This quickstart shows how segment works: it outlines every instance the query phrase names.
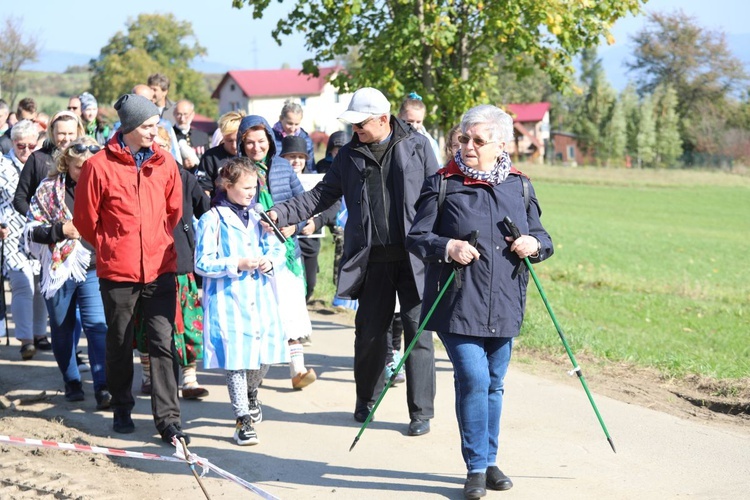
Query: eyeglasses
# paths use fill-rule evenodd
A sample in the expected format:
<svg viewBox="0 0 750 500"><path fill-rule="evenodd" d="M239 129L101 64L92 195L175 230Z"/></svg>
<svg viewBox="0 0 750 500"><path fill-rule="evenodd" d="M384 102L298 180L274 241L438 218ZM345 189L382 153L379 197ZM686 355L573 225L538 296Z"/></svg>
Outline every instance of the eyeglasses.
<svg viewBox="0 0 750 500"><path fill-rule="evenodd" d="M477 149L481 148L487 144L498 142L499 141L486 141L482 139L474 138L464 135L460 135L458 138L458 142L461 144L468 144L471 140Z"/></svg>
<svg viewBox="0 0 750 500"><path fill-rule="evenodd" d="M364 128L365 125L375 118L375 116L372 116L367 119L359 123L355 123L351 125L354 127L359 128Z"/></svg>
<svg viewBox="0 0 750 500"><path fill-rule="evenodd" d="M91 145L87 146L83 144L74 144L71 146L76 153L81 154L85 153L87 150L91 153L94 154L100 151L101 147L97 145Z"/></svg>
<svg viewBox="0 0 750 500"><path fill-rule="evenodd" d="M20 150L24 150L28 149L31 150L35 148L37 144L25 144L15 143L14 145L14 149Z"/></svg>

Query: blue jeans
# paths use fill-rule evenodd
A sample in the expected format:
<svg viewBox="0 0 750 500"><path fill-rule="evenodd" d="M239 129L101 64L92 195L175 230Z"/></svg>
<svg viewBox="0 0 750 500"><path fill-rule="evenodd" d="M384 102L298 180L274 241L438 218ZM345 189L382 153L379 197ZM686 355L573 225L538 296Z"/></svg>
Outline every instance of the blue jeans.
<svg viewBox="0 0 750 500"><path fill-rule="evenodd" d="M485 472L488 466L497 465L497 458L504 387L504 382L511 356L513 338L492 338L446 333L437 333L445 347L454 368L455 406L461 440L462 454L469 473Z"/></svg>
<svg viewBox="0 0 750 500"><path fill-rule="evenodd" d="M88 270L86 281L79 283L69 278L51 299L46 299L50 325L52 350L65 382L80 381L80 375L76 359L76 311L77 305L80 312L81 325L88 341L88 352L95 392L107 389L105 366L105 349L107 328L96 270Z"/></svg>

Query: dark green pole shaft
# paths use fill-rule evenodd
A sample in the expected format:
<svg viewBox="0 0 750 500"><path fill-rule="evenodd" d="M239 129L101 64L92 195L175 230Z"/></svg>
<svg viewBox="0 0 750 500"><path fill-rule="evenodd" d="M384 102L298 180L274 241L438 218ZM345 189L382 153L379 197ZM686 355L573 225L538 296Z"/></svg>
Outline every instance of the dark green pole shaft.
<svg viewBox="0 0 750 500"><path fill-rule="evenodd" d="M574 368L573 370L578 377L584 389L598 420L613 451L616 453L615 446L596 404L590 391L582 371L568 343L561 327L558 322L541 284L527 256L523 260L530 273L544 303L571 362ZM506 217L504 221L506 225L511 232L515 240L520 236L520 232L510 218Z"/></svg>
<svg viewBox="0 0 750 500"><path fill-rule="evenodd" d="M349 450L350 452L354 448L363 433L371 421L378 407L388 390L392 385L396 377L422 333L427 323L444 294L455 277L456 270L454 269L441 289L436 299L420 325L413 339L405 351L402 358L394 370L392 375L381 392L368 416L363 423Z"/></svg>
<svg viewBox="0 0 750 500"><path fill-rule="evenodd" d="M584 389L599 422L614 453L616 453L615 446L596 404L589 389L585 378L579 365L578 364L574 355L568 344L562 329L559 324L539 280L527 256L524 261L529 270L549 314L562 342L577 375Z"/></svg>

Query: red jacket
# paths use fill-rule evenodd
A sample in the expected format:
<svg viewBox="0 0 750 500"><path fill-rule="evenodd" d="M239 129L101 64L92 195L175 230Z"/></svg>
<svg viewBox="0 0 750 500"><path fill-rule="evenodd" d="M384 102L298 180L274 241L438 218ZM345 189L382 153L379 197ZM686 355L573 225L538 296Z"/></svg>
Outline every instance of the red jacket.
<svg viewBox="0 0 750 500"><path fill-rule="evenodd" d="M82 237L95 247L97 262L97 275L101 278L121 282L149 283L164 273L176 271L176 252L174 247L173 230L182 215L182 185L177 165L173 157L154 145L153 154L137 170L134 158L118 141L119 134L115 134L102 151L89 158L84 164L76 187L73 222Z"/></svg>

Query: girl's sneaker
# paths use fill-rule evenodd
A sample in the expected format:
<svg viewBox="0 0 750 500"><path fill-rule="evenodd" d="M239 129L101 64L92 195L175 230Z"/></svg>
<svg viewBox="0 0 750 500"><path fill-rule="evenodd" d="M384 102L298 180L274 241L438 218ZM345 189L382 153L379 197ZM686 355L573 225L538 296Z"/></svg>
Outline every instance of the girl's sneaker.
<svg viewBox="0 0 750 500"><path fill-rule="evenodd" d="M390 379L393 374L395 369L401 361L402 357L399 351L392 351L393 361L387 364L385 368L385 382L387 383ZM405 370L403 366L402 366L395 378L393 384L394 385L405 382Z"/></svg>
<svg viewBox="0 0 750 500"><path fill-rule="evenodd" d="M250 415L245 415L237 419L235 432L233 437L237 444L241 446L255 445L259 443L259 440L256 432L253 427Z"/></svg>

